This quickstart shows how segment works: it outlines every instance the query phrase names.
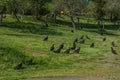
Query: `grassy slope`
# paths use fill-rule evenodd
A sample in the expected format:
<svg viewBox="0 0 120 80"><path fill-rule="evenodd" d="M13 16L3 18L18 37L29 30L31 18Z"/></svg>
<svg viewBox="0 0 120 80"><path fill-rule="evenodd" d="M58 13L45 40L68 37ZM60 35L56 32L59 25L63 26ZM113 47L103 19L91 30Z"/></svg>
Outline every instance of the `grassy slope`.
<svg viewBox="0 0 120 80"><path fill-rule="evenodd" d="M103 76L107 78L112 75L113 76L120 76L120 62L120 56L111 54L110 48L111 46L111 42L114 40L117 45L118 46L114 48L119 52L120 52L119 47L120 49L120 32L116 30L110 30L111 29L109 25L110 23L106 25L109 30L107 30L106 35L102 36L97 33L97 29L95 29L94 25L95 21L88 22L92 24L81 30L77 30L74 34L69 31L73 28L71 28L67 18L65 18L66 22L60 21L58 22L63 24L59 24L55 25L49 22L50 26L47 30L41 28L41 22L33 20L29 17L25 18L25 19L24 23L17 23L16 24L15 19L8 17L4 21L4 25L0 27L0 80L4 80L10 79L8 80L36 77L42 77L73 76L90 76L88 75L97 76ZM85 44L83 45L77 44L78 48L80 45L81 49L81 50L80 54L75 54L72 50L70 55L62 53L70 46L72 46L72 42L73 42L75 38L80 38L82 34L86 34L90 36L91 40L87 40ZM28 66L24 65L24 69L16 71L17 70L13 70L13 67L17 64L22 61L25 61L32 58L33 58L35 64L31 66ZM57 49L57 47L63 42L65 43L65 47L62 51L61 54L56 54L52 52L49 51L49 47L54 43ZM49 41L45 42L44 43L43 39L47 34L49 37ZM92 42L95 42L95 48L91 48L89 47ZM102 42L102 38L105 36L107 38L107 42ZM86 19L83 18L81 21L86 24Z"/></svg>

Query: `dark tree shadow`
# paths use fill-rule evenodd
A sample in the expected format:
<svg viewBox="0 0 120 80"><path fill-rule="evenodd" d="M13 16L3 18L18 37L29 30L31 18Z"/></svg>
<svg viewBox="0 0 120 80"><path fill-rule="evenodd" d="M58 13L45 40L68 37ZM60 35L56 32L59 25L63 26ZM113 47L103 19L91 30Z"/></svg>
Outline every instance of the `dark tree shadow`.
<svg viewBox="0 0 120 80"><path fill-rule="evenodd" d="M120 36L119 34L114 34L116 33L109 32L105 30L103 33L103 35L116 36ZM96 33L100 34L101 33L97 31L99 30L93 29L84 29L83 31L94 33Z"/></svg>
<svg viewBox="0 0 120 80"><path fill-rule="evenodd" d="M69 21L59 20L55 21L58 22L56 24L69 26L70 27L72 27L72 23Z"/></svg>
<svg viewBox="0 0 120 80"><path fill-rule="evenodd" d="M97 27L98 29L97 24L86 24L88 23L84 24L82 22L81 26L82 24L83 28L90 29L97 29ZM119 26L111 25L106 25L103 27L107 30L118 30L119 28Z"/></svg>
<svg viewBox="0 0 120 80"><path fill-rule="evenodd" d="M19 32L24 33L29 33L43 35L53 35L60 36L64 34L62 32L58 32L53 29L51 29L48 27L49 28L44 27L41 25L36 24L32 23L28 22L30 23L21 22L23 23L14 22L10 22L12 23L7 23L3 24L3 27L8 27L9 28L22 30Z"/></svg>
<svg viewBox="0 0 120 80"><path fill-rule="evenodd" d="M97 24L83 23L82 22L79 26L77 22L76 21L75 25L76 24L77 29L82 29L80 28L82 25L83 28L88 29L97 29L97 27L98 29ZM64 25L71 27L72 27L72 23L70 21L58 20L57 19L57 24ZM105 29L108 30L115 30L119 29L119 26L111 25L105 25Z"/></svg>
<svg viewBox="0 0 120 80"><path fill-rule="evenodd" d="M35 38L40 36L38 35L39 36L35 35L25 34L21 34L11 33L4 33L0 34L1 35L6 35L11 36L24 37L34 37Z"/></svg>
<svg viewBox="0 0 120 80"><path fill-rule="evenodd" d="M54 31L56 30L52 28L47 27L49 28L44 27L41 25L33 23L27 22L17 23L19 22L10 22L12 23L6 22L7 23L3 24L3 28L4 26L9 28L16 29L20 30L21 33L29 33L41 35L51 35L60 36L64 34L61 32ZM88 29L86 31L97 33L100 33L97 31L98 29L97 24L82 23L80 26L76 23L76 25L77 29L81 29L81 25L83 28L83 30ZM72 27L72 23L70 21L58 20L57 21L58 26L59 24L64 26L65 25L71 27ZM105 25L105 30L116 30L120 27L119 26L109 25ZM120 36L114 33L112 33L105 31L104 30L104 34L109 35L113 35ZM23 36L29 36L27 35L23 35L19 34L21 35L13 34L6 34L8 35ZM91 30L92 28L93 30ZM95 28L96 30L94 30Z"/></svg>

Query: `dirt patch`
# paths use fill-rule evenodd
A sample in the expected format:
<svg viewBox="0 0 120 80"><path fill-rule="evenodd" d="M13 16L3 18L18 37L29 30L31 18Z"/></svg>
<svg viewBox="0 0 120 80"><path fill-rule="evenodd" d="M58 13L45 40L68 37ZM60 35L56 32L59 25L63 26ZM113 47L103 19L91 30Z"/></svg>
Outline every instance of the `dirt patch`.
<svg viewBox="0 0 120 80"><path fill-rule="evenodd" d="M40 52L35 52L31 54L35 57L48 57L48 55Z"/></svg>

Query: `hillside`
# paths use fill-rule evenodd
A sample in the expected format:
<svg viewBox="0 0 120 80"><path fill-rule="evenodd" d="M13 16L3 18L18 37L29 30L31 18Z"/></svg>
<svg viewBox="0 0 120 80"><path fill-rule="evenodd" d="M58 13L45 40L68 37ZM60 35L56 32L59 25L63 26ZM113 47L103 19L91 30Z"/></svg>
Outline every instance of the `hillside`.
<svg viewBox="0 0 120 80"><path fill-rule="evenodd" d="M23 23L19 23L14 19L9 16L4 20L2 27L1 25L0 28L0 80L14 80L30 78L39 77L49 77L70 76L79 76L83 77L90 76L96 76L106 78L106 79L111 78L111 80L119 80L120 78L120 71L120 52L120 31L114 26L112 26L112 23L106 22L104 35L100 35L97 31L96 22L93 18L87 25L87 20L84 16L81 21L81 22L84 27L83 30L78 29L74 31L74 33L70 32L73 28L71 27L71 23L68 18L65 17L64 20L60 18L58 19L58 23L56 24L51 23L53 22L49 22L49 27L47 28L43 28L42 26L42 22L40 21L33 20L30 16L24 17L24 21ZM73 45L73 41L77 38L78 38L78 42L76 44L78 49L79 46L80 48L80 53L75 53L72 49L69 54L64 53L64 51ZM18 70L14 70L14 67L20 63L31 59L33 59L33 61L32 65L27 65L23 64L23 69ZM64 47L61 52L62 53L56 53L52 51L50 51L50 47L54 44L55 44L55 51L59 46L59 45L63 43L64 43ZM116 46L114 48L118 54L119 55L112 54L111 49L112 45L111 44L112 41L114 41ZM84 44L80 44L81 39L80 39L82 35L88 35L90 39L85 38L85 42ZM48 41L43 41L43 40L47 35L48 37ZM89 46L94 42L95 46L92 48ZM103 41L103 38L106 38L106 41ZM114 76L112 77L109 76Z"/></svg>

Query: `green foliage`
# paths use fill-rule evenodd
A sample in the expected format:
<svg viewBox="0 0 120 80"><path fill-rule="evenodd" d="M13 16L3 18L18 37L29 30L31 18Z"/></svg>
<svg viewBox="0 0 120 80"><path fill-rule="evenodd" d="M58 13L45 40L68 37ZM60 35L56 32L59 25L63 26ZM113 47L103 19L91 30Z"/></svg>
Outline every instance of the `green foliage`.
<svg viewBox="0 0 120 80"><path fill-rule="evenodd" d="M3 10L6 5L7 1L5 0L1 0L0 3L0 14L4 12L4 10Z"/></svg>
<svg viewBox="0 0 120 80"><path fill-rule="evenodd" d="M97 19L100 19L104 17L105 13L104 6L105 8L106 1L104 0L93 0L93 2L95 6L95 8L94 9L96 10L94 10L96 15Z"/></svg>
<svg viewBox="0 0 120 80"><path fill-rule="evenodd" d="M105 6L106 12L107 16L108 15L112 18L114 19L112 21L116 22L120 17L120 13L119 15L120 9L120 5L119 7L120 1L118 0L107 0L107 2Z"/></svg>
<svg viewBox="0 0 120 80"><path fill-rule="evenodd" d="M66 14L70 14L75 15L83 13L84 9L85 9L86 3L84 0L56 0L58 1L54 0L53 1L55 6L54 9L55 11L59 11L60 13L61 10L65 12Z"/></svg>

